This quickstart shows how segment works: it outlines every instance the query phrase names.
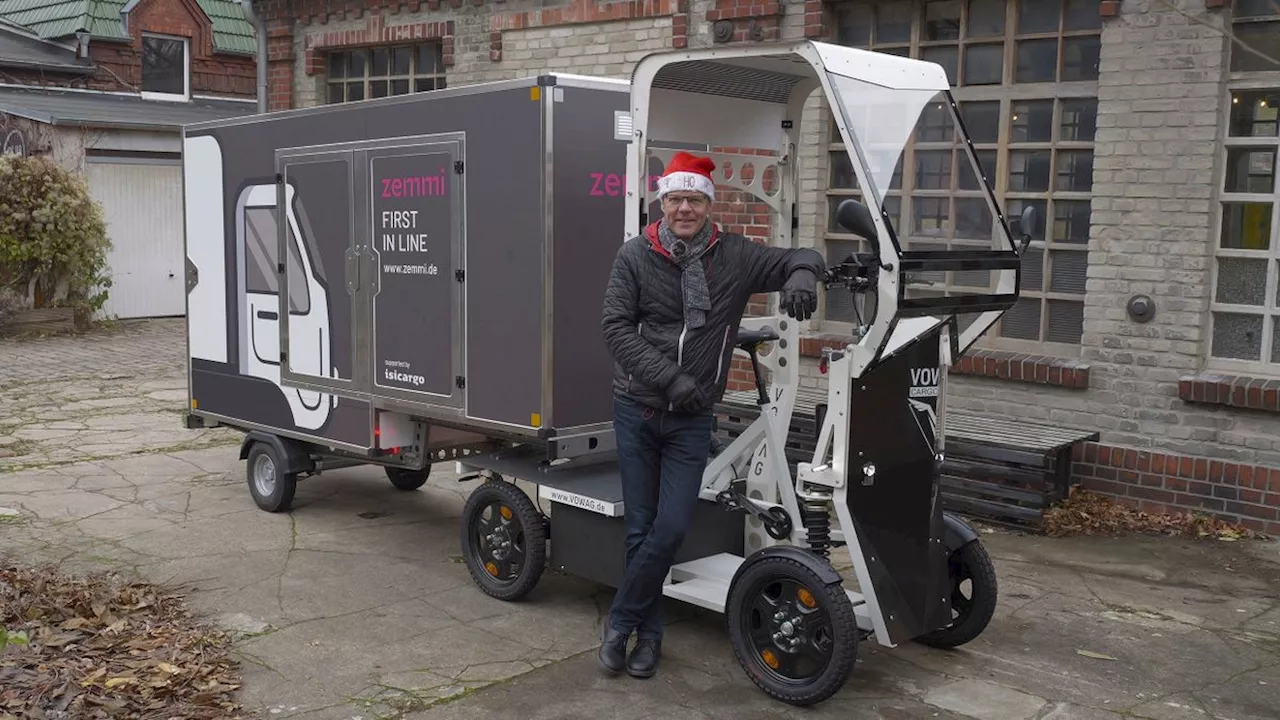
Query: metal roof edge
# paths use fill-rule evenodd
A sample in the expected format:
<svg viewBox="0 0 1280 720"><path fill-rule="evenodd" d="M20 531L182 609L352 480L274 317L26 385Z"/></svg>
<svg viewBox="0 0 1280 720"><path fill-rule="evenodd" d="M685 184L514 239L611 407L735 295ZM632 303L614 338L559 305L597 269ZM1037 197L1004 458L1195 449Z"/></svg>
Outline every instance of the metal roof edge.
<svg viewBox="0 0 1280 720"><path fill-rule="evenodd" d="M16 60L7 60L0 57L0 67L6 67L18 69L32 69L83 75L93 75L96 71L95 66L34 61Z"/></svg>
<svg viewBox="0 0 1280 720"><path fill-rule="evenodd" d="M55 120L54 116L40 116L32 114L23 108L19 108L15 110L4 105L2 100L0 100L0 115L7 115L45 124L53 125Z"/></svg>

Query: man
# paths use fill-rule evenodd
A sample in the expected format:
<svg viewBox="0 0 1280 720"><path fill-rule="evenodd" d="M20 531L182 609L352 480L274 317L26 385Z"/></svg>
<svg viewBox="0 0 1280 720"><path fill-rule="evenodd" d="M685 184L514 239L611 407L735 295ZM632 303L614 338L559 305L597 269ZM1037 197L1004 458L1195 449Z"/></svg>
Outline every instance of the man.
<svg viewBox="0 0 1280 720"><path fill-rule="evenodd" d="M793 319L807 320L816 308L816 280L826 267L821 255L812 249L772 248L719 228L708 218L714 195L712 160L678 152L657 185L663 217L623 244L614 261L604 300L603 335L614 358L615 429L625 506L626 538L626 572L605 625L598 661L613 673L625 669L637 678L655 674L662 640L661 587L686 533L710 452L713 427L712 408L724 392L739 324L752 294L782 291L781 306ZM633 631L638 638L630 657L625 648Z"/></svg>

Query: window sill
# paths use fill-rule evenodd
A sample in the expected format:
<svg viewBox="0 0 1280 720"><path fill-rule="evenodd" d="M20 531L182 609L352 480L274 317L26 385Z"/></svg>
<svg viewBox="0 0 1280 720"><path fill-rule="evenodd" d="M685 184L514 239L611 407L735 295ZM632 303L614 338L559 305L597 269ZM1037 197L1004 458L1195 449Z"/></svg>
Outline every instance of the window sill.
<svg viewBox="0 0 1280 720"><path fill-rule="evenodd" d="M1276 413L1280 413L1280 380L1212 372L1204 372L1179 378L1178 396L1187 403L1218 405Z"/></svg>
<svg viewBox="0 0 1280 720"><path fill-rule="evenodd" d="M996 350L971 348L950 371L954 374L959 375L1000 379L1030 384L1047 385L1075 389L1085 389L1089 387L1090 365L1082 360ZM851 338L844 336L829 334L813 334L801 338L800 355L807 357L821 357L822 348L842 349Z"/></svg>

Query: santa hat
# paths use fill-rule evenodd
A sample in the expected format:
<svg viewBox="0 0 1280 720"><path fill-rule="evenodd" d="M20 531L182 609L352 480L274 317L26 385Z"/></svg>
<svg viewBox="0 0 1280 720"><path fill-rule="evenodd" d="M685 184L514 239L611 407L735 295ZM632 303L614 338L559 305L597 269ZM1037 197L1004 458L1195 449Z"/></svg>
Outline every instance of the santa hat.
<svg viewBox="0 0 1280 720"><path fill-rule="evenodd" d="M660 198L672 191L694 191L701 192L714 202L714 184L710 173L715 170L715 163L708 157L696 157L690 153L681 151L675 154L665 171L658 181L658 197Z"/></svg>

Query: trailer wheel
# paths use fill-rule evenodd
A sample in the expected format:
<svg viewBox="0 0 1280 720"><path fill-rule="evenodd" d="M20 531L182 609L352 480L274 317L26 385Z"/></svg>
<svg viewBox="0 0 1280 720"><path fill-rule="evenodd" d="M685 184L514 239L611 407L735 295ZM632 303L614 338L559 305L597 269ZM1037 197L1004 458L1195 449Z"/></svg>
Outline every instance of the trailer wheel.
<svg viewBox="0 0 1280 720"><path fill-rule="evenodd" d="M726 619L735 655L749 678L767 694L788 704L806 706L822 702L837 692L844 684L856 663L858 630L852 604L840 582L826 583L812 570L794 558L783 556L763 556L756 559L748 558L731 590L726 607Z"/></svg>
<svg viewBox="0 0 1280 720"><path fill-rule="evenodd" d="M426 483L431 471L431 465L429 464L421 470L416 470L387 466L385 469L387 477L396 489L404 491L413 491L419 489Z"/></svg>
<svg viewBox="0 0 1280 720"><path fill-rule="evenodd" d="M461 542L464 560L473 579L484 593L499 599L510 601L520 599L532 590L540 580L546 561L546 524L542 515L528 496L513 484L499 479L492 479L485 482L470 494L464 506L461 533Z"/></svg>
<svg viewBox="0 0 1280 720"><path fill-rule="evenodd" d="M289 511L296 490L297 474L281 471L286 466L270 444L262 442L255 442L248 452L246 460L247 480L251 495L256 505L262 510L273 513Z"/></svg>
<svg viewBox="0 0 1280 720"><path fill-rule="evenodd" d="M952 551L948 559L948 573L951 584L950 601L954 619L949 625L916 638L917 642L934 648L954 648L976 639L983 632L993 616L997 602L997 579L992 561L980 541L974 540ZM969 595L965 595L963 587L969 581Z"/></svg>

